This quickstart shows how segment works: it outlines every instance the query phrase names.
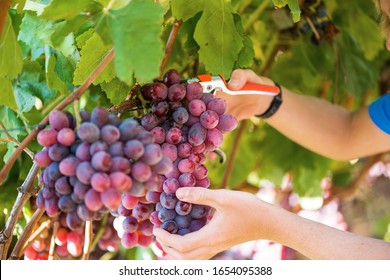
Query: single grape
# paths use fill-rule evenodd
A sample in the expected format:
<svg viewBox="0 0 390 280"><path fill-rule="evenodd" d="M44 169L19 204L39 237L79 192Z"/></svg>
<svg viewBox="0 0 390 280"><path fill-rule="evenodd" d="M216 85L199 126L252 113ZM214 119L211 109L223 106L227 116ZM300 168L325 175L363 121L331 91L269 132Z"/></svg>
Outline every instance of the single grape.
<svg viewBox="0 0 390 280"><path fill-rule="evenodd" d="M219 117L217 113L213 111L209 110L204 111L200 117L200 122L203 127L207 129L211 129L215 128L218 124L219 120Z"/></svg>
<svg viewBox="0 0 390 280"><path fill-rule="evenodd" d="M186 99L189 101L196 99L201 99L203 95L203 89L202 85L198 82L193 82L186 85Z"/></svg>
<svg viewBox="0 0 390 280"><path fill-rule="evenodd" d="M153 84L153 85L151 93L151 96L154 101L163 101L167 98L168 92L168 87L163 83L157 82Z"/></svg>
<svg viewBox="0 0 390 280"><path fill-rule="evenodd" d="M172 84L168 89L168 99L171 101L179 101L183 100L186 95L186 87L180 84Z"/></svg>
<svg viewBox="0 0 390 280"><path fill-rule="evenodd" d="M47 148L36 153L34 157L34 162L40 167L45 167L49 166L52 162L52 160L49 156Z"/></svg>
<svg viewBox="0 0 390 280"><path fill-rule="evenodd" d="M191 115L197 117L201 116L204 111L205 113L206 109L206 105L202 100L198 99L193 99L195 100L191 100L188 105L188 109Z"/></svg>
<svg viewBox="0 0 390 280"><path fill-rule="evenodd" d="M106 124L108 123L109 115L108 111L104 108L100 106L98 106L94 108L91 113L91 122L98 126L100 128L101 128Z"/></svg>
<svg viewBox="0 0 390 280"><path fill-rule="evenodd" d="M60 130L59 129L57 136L57 141L61 144L65 146L70 146L74 143L76 139L76 135L73 129L69 128L64 128Z"/></svg>
<svg viewBox="0 0 390 280"><path fill-rule="evenodd" d="M108 144L111 144L119 140L120 136L120 130L115 126L110 124L106 124L108 125L103 126L100 132L100 136L102 140Z"/></svg>
<svg viewBox="0 0 390 280"><path fill-rule="evenodd" d="M40 145L45 147L49 147L53 145L58 143L57 137L58 133L54 128L49 128L40 131L37 136L37 141Z"/></svg>
<svg viewBox="0 0 390 280"><path fill-rule="evenodd" d="M68 128L69 126L69 121L67 116L64 112L57 110L53 110L49 115L49 123L52 128L58 131L59 131L63 128Z"/></svg>
<svg viewBox="0 0 390 280"><path fill-rule="evenodd" d="M83 122L85 123L81 123L77 131L77 135L80 139L89 143L91 143L95 142L99 139L100 135L100 131L99 127L95 124L91 122Z"/></svg>
<svg viewBox="0 0 390 280"><path fill-rule="evenodd" d="M174 84L179 84L181 80L181 79L180 75L178 71L174 69L170 69L164 74L163 79L163 83L167 85L168 87Z"/></svg>

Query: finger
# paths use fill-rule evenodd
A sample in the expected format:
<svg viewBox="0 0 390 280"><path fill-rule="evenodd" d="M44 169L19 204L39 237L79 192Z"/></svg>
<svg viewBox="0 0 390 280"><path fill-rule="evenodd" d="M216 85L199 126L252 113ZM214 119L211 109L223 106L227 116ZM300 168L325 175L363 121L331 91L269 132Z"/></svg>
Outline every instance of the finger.
<svg viewBox="0 0 390 280"><path fill-rule="evenodd" d="M220 196L219 190L210 190L205 188L199 187L181 187L183 188L179 188L176 192L176 195L179 200L191 203L206 205L216 208L219 208L219 203L221 195Z"/></svg>
<svg viewBox="0 0 390 280"><path fill-rule="evenodd" d="M271 80L267 78L258 76L256 73L251 70L247 69L237 69L232 72L232 74L228 84L229 88L233 90L238 90L240 89L247 83L269 84L273 84L272 80Z"/></svg>
<svg viewBox="0 0 390 280"><path fill-rule="evenodd" d="M175 234L171 234L162 229L158 228L154 229L153 232L159 242L163 245L174 249L181 253L185 253L193 250L198 248L214 246L215 240L209 237L215 233L209 231L211 221L210 223L206 225L201 229L195 232L190 233L182 236Z"/></svg>

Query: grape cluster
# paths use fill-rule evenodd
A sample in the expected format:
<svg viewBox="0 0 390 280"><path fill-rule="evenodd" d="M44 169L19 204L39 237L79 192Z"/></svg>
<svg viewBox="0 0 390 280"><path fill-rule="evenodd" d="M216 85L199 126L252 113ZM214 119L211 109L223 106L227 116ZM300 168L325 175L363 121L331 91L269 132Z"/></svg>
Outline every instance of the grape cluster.
<svg viewBox="0 0 390 280"><path fill-rule="evenodd" d="M232 115L226 114L226 103L224 99L215 97L212 93L203 93L202 85L198 82L182 83L179 73L172 69L166 72L162 81L157 81L144 85L140 90L144 98L150 102L152 111L141 118L142 125L154 135L157 143L161 145L163 154L171 159L173 163L173 170L164 175L165 179L159 187L146 193L146 200L156 204L155 210L151 213L150 220L154 225L164 229L171 233L176 233L182 235L198 230L206 224L209 207L202 205L195 205L179 200L175 194L177 189L181 187L209 187L208 170L204 164L206 159L206 154L213 151L222 145L223 134L232 130L237 126L237 121Z"/></svg>
<svg viewBox="0 0 390 280"><path fill-rule="evenodd" d="M99 220L108 212L117 210L121 203L121 195L132 189L143 188L143 184L151 178L160 174L164 174L172 170L172 162L168 157L163 155L160 145L154 143L154 135L146 130L133 118L121 120L101 107L97 107L90 113L84 110L80 112L82 120L76 132L74 117L69 113L56 110L50 113L49 118L50 127L39 132L37 136L37 142L45 148L36 154L34 160L37 165L45 168L40 177L40 181L44 186L37 196L37 206L41 209L45 208L48 216L53 217L61 213L66 213L66 222L68 227L73 230L81 228L87 220Z"/></svg>

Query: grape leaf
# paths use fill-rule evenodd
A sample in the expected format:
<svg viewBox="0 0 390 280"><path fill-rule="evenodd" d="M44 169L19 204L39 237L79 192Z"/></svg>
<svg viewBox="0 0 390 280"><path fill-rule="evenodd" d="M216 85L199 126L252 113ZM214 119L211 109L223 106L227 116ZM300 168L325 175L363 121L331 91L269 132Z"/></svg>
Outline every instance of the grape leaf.
<svg viewBox="0 0 390 280"><path fill-rule="evenodd" d="M213 74L222 74L228 77L243 46L243 39L238 32L234 20L231 7L226 1L206 1L203 13L195 29L194 37L200 48L199 53L200 61L204 63L208 71Z"/></svg>
<svg viewBox="0 0 390 280"><path fill-rule="evenodd" d="M183 19L181 20L186 21L196 15L197 13L202 11L206 1L204 0L171 0L170 3L172 11L172 15L176 18L179 19Z"/></svg>
<svg viewBox="0 0 390 280"><path fill-rule="evenodd" d="M89 0L66 1L60 0L52 0L49 5L45 7L41 16L44 19L50 20L71 19L83 12L90 12L91 6L97 5L101 8L103 7L95 1Z"/></svg>
<svg viewBox="0 0 390 280"><path fill-rule="evenodd" d="M3 29L0 35L0 77L11 79L15 79L21 71L23 63L22 58L22 54L20 46L16 39L10 16L7 13Z"/></svg>
<svg viewBox="0 0 390 280"><path fill-rule="evenodd" d="M59 77L55 69L56 63L56 57L53 55L49 56L46 56L46 64L45 69L47 85L49 89L56 91L63 95L66 95L69 91L65 84Z"/></svg>
<svg viewBox="0 0 390 280"><path fill-rule="evenodd" d="M116 78L115 78L108 83L104 82L100 84L102 89L106 94L107 98L110 99L110 100L113 105L117 105L121 103L126 97L130 91L130 87L125 83Z"/></svg>
<svg viewBox="0 0 390 280"><path fill-rule="evenodd" d="M0 112L1 120L4 125L7 129L17 128L21 126L22 126L22 124L18 119L16 116L16 113L9 108L4 106L0 106ZM19 136L23 136L26 133L22 130L11 130L7 132L13 137L13 138L18 139ZM4 132L0 132L0 138L2 138L6 139L7 137Z"/></svg>
<svg viewBox="0 0 390 280"><path fill-rule="evenodd" d="M298 22L300 19L300 15L301 13L299 5L298 0L273 0L274 5L278 8L281 8L287 5L289 6L289 10L290 9L293 16L293 20L294 22Z"/></svg>
<svg viewBox="0 0 390 280"><path fill-rule="evenodd" d="M4 78L0 77L0 106L3 105L10 107L13 110L17 110L17 105L16 103L14 94L11 81L6 78Z"/></svg>
<svg viewBox="0 0 390 280"><path fill-rule="evenodd" d="M71 33L77 33L80 29L80 28L88 19L88 17L84 15L79 15L70 20L60 22L55 24L54 28L55 28L53 33L51 37L51 40L54 47L60 46L67 36Z"/></svg>
<svg viewBox="0 0 390 280"><path fill-rule="evenodd" d="M78 64L74 73L74 78L73 82L75 85L79 85L83 83L86 79L94 70L111 49L111 46L105 46L99 35L95 32L85 43L83 47L80 52L80 60ZM115 70L112 61L94 81L93 84L97 85L103 82L110 82L115 76Z"/></svg>
<svg viewBox="0 0 390 280"><path fill-rule="evenodd" d="M115 67L118 77L123 81L129 84L132 83L133 75L141 83L148 81L159 76L159 67L164 54L163 49L163 45L160 36L164 10L160 5L148 0L148 1L133 0L124 8L117 10L110 10L109 24L112 32L115 51Z"/></svg>

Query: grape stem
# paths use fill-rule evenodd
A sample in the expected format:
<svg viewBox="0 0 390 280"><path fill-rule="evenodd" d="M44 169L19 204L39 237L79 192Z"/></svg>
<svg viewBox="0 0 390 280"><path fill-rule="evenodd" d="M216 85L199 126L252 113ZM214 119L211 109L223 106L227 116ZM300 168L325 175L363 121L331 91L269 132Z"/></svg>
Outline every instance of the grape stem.
<svg viewBox="0 0 390 280"><path fill-rule="evenodd" d="M23 183L18 189L18 195L15 204L14 204L6 223L5 227L0 233L0 259L5 260L7 257L8 250L12 239L12 235L23 208L25 204L35 192L33 187L35 178L40 168L34 164L30 170L28 175L27 175L26 179Z"/></svg>
<svg viewBox="0 0 390 280"><path fill-rule="evenodd" d="M57 220L54 224L52 233L50 243L49 253L48 260L52 260L54 259L55 245L56 247L55 240L59 226L59 222Z"/></svg>
<svg viewBox="0 0 390 280"><path fill-rule="evenodd" d="M165 54L162 60L162 62L160 66L160 79L161 79L165 69L168 61L171 55L173 47L173 45L177 36L177 34L182 24L182 20L176 20L173 25L168 39L166 45L165 50Z"/></svg>
<svg viewBox="0 0 390 280"><path fill-rule="evenodd" d="M84 82L81 86L75 89L72 93L52 110L62 110L68 105L75 100L79 99L92 83L95 79L106 67L113 59L115 55L114 49L111 49L106 56L96 68L93 72ZM21 153L27 146L36 136L41 129L48 123L48 115L42 119L39 126L32 130L30 134L24 139L11 156L0 172L0 188L6 178L9 172L14 163Z"/></svg>
<svg viewBox="0 0 390 280"><path fill-rule="evenodd" d="M232 146L232 150L229 156L223 178L221 186L222 189L225 189L229 183L233 168L239 145L241 138L245 130L246 125L246 121L242 121L235 136L234 141Z"/></svg>
<svg viewBox="0 0 390 280"><path fill-rule="evenodd" d="M3 0L5 1L0 1L0 35L1 35L3 28L5 20L7 15L8 9L10 2L10 0Z"/></svg>
<svg viewBox="0 0 390 280"><path fill-rule="evenodd" d="M13 142L14 143L18 146L20 145L20 142L16 139L10 135L8 131L1 120L0 121L0 125L8 139L9 142ZM30 149L26 147L24 150L32 159L34 158L34 154Z"/></svg>
<svg viewBox="0 0 390 280"><path fill-rule="evenodd" d="M86 222L85 227L85 239L83 251L82 260L88 260L90 255L92 240L93 233L92 224L92 220L91 222L90 220Z"/></svg>

